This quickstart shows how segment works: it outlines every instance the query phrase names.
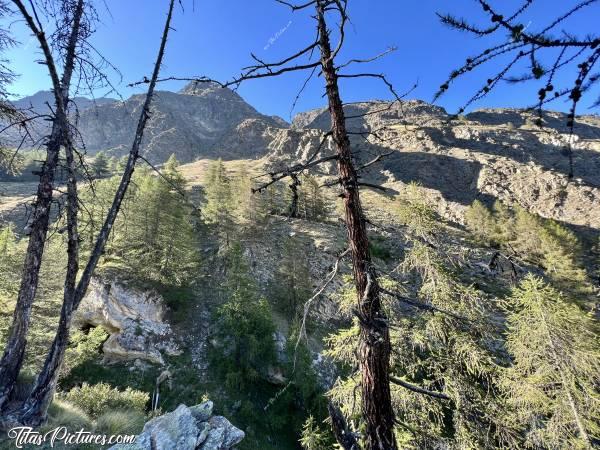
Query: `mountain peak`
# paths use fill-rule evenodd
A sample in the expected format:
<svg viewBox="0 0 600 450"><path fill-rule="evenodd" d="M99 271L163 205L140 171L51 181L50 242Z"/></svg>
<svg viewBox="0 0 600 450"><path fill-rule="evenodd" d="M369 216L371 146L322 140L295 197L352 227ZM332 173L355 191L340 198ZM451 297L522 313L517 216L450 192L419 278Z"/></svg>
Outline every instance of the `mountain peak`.
<svg viewBox="0 0 600 450"><path fill-rule="evenodd" d="M199 81L191 81L182 88L178 93L185 95L201 95L223 89L223 90L232 91L227 88L223 88L217 83L213 81L205 81L207 82Z"/></svg>

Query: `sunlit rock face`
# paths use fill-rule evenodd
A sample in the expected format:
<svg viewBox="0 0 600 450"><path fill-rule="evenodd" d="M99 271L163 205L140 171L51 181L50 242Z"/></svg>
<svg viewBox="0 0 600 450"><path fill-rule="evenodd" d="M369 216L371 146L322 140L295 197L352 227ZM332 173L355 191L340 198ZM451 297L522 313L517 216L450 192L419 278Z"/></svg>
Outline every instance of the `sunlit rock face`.
<svg viewBox="0 0 600 450"><path fill-rule="evenodd" d="M136 439L134 444L112 446L109 450L228 450L233 448L243 440L245 433L231 424L225 417L212 415L213 405L211 400L195 406L188 407L182 404L176 410L153 419L146 423L141 434Z"/></svg>
<svg viewBox="0 0 600 450"><path fill-rule="evenodd" d="M93 326L101 326L111 334L103 346L105 362L109 362L140 359L159 364L164 364L163 354L178 354L179 350L169 325L164 319L165 313L165 308L162 297L153 291L144 291L129 287L118 281L111 281L94 278L76 314L75 322L78 327Z"/></svg>

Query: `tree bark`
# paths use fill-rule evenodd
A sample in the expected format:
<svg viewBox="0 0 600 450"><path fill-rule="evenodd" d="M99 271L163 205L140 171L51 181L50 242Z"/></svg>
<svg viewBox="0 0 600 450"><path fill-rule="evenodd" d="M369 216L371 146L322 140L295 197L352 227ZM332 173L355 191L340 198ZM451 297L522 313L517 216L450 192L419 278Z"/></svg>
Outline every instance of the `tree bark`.
<svg viewBox="0 0 600 450"><path fill-rule="evenodd" d="M5 407L15 384L23 362L33 303L35 298L39 280L39 275L48 228L54 187L55 174L61 148L69 127L66 109L69 99L69 91L75 60L75 52L83 9L83 0L79 0L73 18L73 23L70 34L62 79L59 80L52 54L44 33L38 26L21 1L13 0L13 2L21 12L28 26L37 38L44 55L54 89L56 111L51 132L47 145L47 155L41 172L30 229L30 235L23 268L22 276L11 328L6 347L0 363L0 411Z"/></svg>
<svg viewBox="0 0 600 450"><path fill-rule="evenodd" d="M32 391L17 415L21 423L31 425L39 425L45 421L47 409L52 399L68 342L71 324L73 315L87 291L92 276L102 254L128 188L138 158L145 127L150 115L150 107L156 83L163 58L173 12L174 0L170 0L168 12L157 58L149 85L146 97L138 123L135 136L126 166L112 204L98 236L94 248L83 272L80 280L76 287L65 284L65 294L58 328L49 353ZM77 234L75 226L73 234Z"/></svg>
<svg viewBox="0 0 600 450"><path fill-rule="evenodd" d="M299 198L298 187L300 184L299 177L295 174L291 174L292 181L289 187L292 193L292 195L289 213L289 218L294 218L298 217L298 208Z"/></svg>
<svg viewBox="0 0 600 450"><path fill-rule="evenodd" d="M317 16L322 70L325 80L332 126L332 136L338 156L337 161L340 180L342 186L345 214L349 245L352 256L353 272L357 295L358 306L356 312L360 320L359 365L361 373L362 403L362 412L365 423L365 450L393 450L397 448L393 431L394 417L391 400L389 377L390 343L389 330L381 306L380 293L375 270L372 266L365 220L362 209L357 178L346 128L343 107L338 88L338 78L334 64L328 32L325 20L325 2L317 0Z"/></svg>

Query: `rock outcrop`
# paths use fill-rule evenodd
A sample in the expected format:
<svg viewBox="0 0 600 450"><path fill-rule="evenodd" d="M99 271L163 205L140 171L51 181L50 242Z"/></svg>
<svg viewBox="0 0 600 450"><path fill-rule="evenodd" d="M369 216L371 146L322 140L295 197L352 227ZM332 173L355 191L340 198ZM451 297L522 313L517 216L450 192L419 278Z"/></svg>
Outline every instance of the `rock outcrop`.
<svg viewBox="0 0 600 450"><path fill-rule="evenodd" d="M125 286L122 282L114 281L105 281L95 277L92 282L76 314L75 325L80 327L91 326L101 326L111 334L103 346L104 358L106 362L141 359L159 364L164 364L163 354L178 354L179 350L173 336L169 324L164 321L165 309L162 297L153 291L143 291Z"/></svg>
<svg viewBox="0 0 600 450"><path fill-rule="evenodd" d="M213 405L211 400L195 406L188 407L182 404L176 410L153 419L146 423L141 434L137 438L135 444L121 444L112 447L108 450L225 450L233 448L245 438L244 432L231 424L225 417L212 415Z"/></svg>
<svg viewBox="0 0 600 450"><path fill-rule="evenodd" d="M578 116L573 136L566 126L567 118L564 113L544 112L544 129L535 125L536 113L514 109L483 109L458 117L450 116L443 108L417 100L392 103L380 101L346 104L347 129L352 133L352 145L360 162L366 162L379 153L391 153L383 160L360 175L397 192L408 182L420 183L443 216L461 223L465 207L477 199L489 202L499 199L507 203L516 203L537 214L586 229L600 229L600 119L596 116ZM291 126L279 118L261 114L234 92L211 83L191 83L178 93L162 91L156 93L152 116L145 134L143 151L148 159L156 163L164 162L172 152L182 162L219 158L228 160L265 158L269 170L308 160L319 146L323 134L330 129L329 112L323 108L297 114ZM90 154L103 150L120 157L128 150L143 99L142 95L135 95L124 102L104 100L95 105L78 98L80 113L78 125L81 136ZM333 176L336 163L331 162L318 168L322 176ZM327 142L321 149L321 154L331 154L332 150ZM42 92L30 98L32 103L39 104Z"/></svg>

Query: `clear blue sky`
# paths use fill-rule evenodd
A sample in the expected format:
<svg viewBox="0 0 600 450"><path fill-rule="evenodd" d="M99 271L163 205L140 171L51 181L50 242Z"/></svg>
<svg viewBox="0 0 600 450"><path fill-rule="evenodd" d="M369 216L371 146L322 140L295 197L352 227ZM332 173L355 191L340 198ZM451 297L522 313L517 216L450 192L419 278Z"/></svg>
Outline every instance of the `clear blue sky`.
<svg viewBox="0 0 600 450"><path fill-rule="evenodd" d="M409 97L429 101L448 73L490 42L448 29L439 22L436 11L478 18L480 23L488 24L475 0L349 0L349 13L352 20L343 57L369 57L395 45L398 51L370 65L369 72L386 73L398 91L405 91L418 80L419 86ZM309 42L315 35L314 23L307 13L295 13L271 0L183 0L185 11L178 7L174 20L175 31L168 44L166 61L161 75L187 76L205 75L222 80L228 80L250 62L250 51L265 60L276 60ZM150 74L164 20L167 0L106 0L110 13L98 2L102 21L93 40L95 45L124 75L118 91L125 97L143 92L143 88L128 88L126 84ZM306 75L292 74L280 78L250 81L237 91L251 104L263 113L280 115L288 121L292 102ZM11 26L21 45L5 54L21 77L11 88L16 95L27 95L49 87L45 67L34 62L37 50L34 41L18 23ZM501 87L474 107L492 107L527 106L534 102L539 85L534 83L524 87ZM455 85L438 103L453 112L474 92L489 75L488 71L476 71ZM342 88L343 100L350 101L390 97L384 87L375 80L344 81ZM524 21L533 28L543 25L551 18L565 11L576 2L569 0L537 0L537 6L531 9ZM600 21L600 5L595 5L569 23L570 28L578 32L597 32ZM296 112L322 106L322 79L315 79L308 87L296 108ZM520 2L516 0L497 0L492 3L509 12ZM178 90L183 83L168 82L161 85L159 89ZM572 83L575 78L573 71L557 82ZM565 104L558 103L551 108L565 110ZM578 113L589 113L584 104Z"/></svg>

